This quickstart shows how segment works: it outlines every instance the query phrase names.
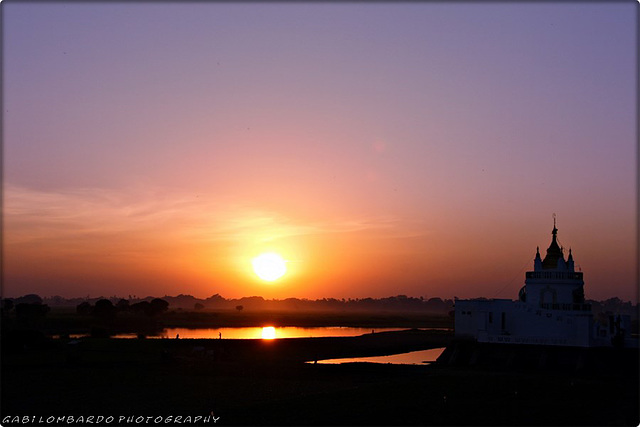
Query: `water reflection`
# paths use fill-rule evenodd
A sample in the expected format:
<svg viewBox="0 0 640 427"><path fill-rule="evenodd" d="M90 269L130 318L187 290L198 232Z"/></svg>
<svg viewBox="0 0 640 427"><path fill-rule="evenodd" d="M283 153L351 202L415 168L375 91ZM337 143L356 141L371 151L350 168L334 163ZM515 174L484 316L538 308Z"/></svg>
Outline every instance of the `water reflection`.
<svg viewBox="0 0 640 427"><path fill-rule="evenodd" d="M343 327L312 327L308 328L300 327L277 327L269 326L261 327L235 327L213 328L199 328L195 329L181 328L166 328L158 335L150 335L146 338L166 338L209 339L262 339L297 338L322 337L334 337L357 336L376 332L397 331L407 329L405 328L378 328L374 330L367 328ZM131 333L114 335L113 338L136 338L137 334ZM71 337L76 338L81 336Z"/></svg>
<svg viewBox="0 0 640 427"><path fill-rule="evenodd" d="M373 332L367 328L337 327L316 327L312 328L294 327L278 327L268 326L266 327L252 327L204 329L168 328L163 332L162 336L170 338L175 337L178 333L181 338L218 338L220 333L222 338L241 339L255 339L266 338L270 339L291 338L326 337L357 336ZM403 330L400 328L382 328L376 330L380 332L387 331L394 331Z"/></svg>
<svg viewBox="0 0 640 427"><path fill-rule="evenodd" d="M317 363L333 364L361 362L392 364L419 364L435 362L437 358L441 355L445 348L438 348L385 356L362 357L356 358L318 360Z"/></svg>

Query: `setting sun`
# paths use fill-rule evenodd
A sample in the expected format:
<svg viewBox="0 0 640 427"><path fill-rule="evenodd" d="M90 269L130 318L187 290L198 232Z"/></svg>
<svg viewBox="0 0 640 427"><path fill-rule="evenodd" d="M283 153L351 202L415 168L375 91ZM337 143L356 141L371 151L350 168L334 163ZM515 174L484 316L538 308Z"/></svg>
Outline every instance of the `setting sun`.
<svg viewBox="0 0 640 427"><path fill-rule="evenodd" d="M262 330L262 339L270 340L276 338L276 334L275 327L270 326L268 327L263 327Z"/></svg>
<svg viewBox="0 0 640 427"><path fill-rule="evenodd" d="M275 253L263 253L252 260L253 269L257 276L266 281L274 281L283 276L286 272L286 261L279 255Z"/></svg>

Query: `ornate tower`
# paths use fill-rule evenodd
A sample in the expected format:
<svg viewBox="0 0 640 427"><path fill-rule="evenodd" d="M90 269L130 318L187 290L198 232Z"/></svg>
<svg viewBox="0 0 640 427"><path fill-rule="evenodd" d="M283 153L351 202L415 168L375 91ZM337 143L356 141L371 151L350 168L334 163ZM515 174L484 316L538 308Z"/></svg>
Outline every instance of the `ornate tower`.
<svg viewBox="0 0 640 427"><path fill-rule="evenodd" d="M547 250L544 260L542 261L538 247L534 261L534 270L526 273L525 285L520 292L520 300L537 307L556 310L581 310L584 302L583 277L582 272L575 272L573 256L570 249L567 261L564 257L563 248L558 244L556 223L554 217L554 226L552 232L552 240Z"/></svg>

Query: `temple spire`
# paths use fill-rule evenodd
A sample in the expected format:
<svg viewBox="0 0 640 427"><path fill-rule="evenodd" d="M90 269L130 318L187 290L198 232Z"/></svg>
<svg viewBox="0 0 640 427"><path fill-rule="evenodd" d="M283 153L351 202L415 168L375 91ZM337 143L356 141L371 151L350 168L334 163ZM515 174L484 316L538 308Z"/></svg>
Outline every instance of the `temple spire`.
<svg viewBox="0 0 640 427"><path fill-rule="evenodd" d="M539 246L537 246L536 251L536 255L534 261L534 271L538 271L542 270L542 261L541 256L539 250Z"/></svg>
<svg viewBox="0 0 640 427"><path fill-rule="evenodd" d="M564 268L565 263L563 255L562 250L558 244L557 239L557 234L558 230L556 226L556 217L554 212L553 218L554 220L554 226L552 232L552 241L549 247L546 252L546 256L542 262L542 269L551 269ZM560 258L562 260L559 264Z"/></svg>
<svg viewBox="0 0 640 427"><path fill-rule="evenodd" d="M569 253L567 261L567 266L570 272L574 272L575 270L575 265L572 254L571 247L569 250Z"/></svg>

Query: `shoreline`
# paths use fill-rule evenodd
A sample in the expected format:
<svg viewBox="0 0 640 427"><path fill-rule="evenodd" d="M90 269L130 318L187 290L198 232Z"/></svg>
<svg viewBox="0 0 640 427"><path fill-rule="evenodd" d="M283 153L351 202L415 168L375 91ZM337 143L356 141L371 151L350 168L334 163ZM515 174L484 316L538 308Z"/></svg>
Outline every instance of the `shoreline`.
<svg viewBox="0 0 640 427"><path fill-rule="evenodd" d="M127 339L89 338L81 340L49 340L41 348L7 348L6 335L2 335L2 415L21 414L45 417L71 415L155 416L206 415L213 411L223 425L433 425L638 425L638 384L637 369L602 372L545 369L537 366L526 370L504 366L451 366L440 363L424 365L398 365L373 363L317 364L303 362L315 358L332 358L390 354L414 350L440 347L453 335L440 331L408 331L383 332L355 337L256 339ZM539 411L541 405L549 410Z"/></svg>
<svg viewBox="0 0 640 427"><path fill-rule="evenodd" d="M145 335L156 335L165 328L185 328L189 329L235 327L298 327L302 328L319 327L351 327L371 329L382 328L434 328L453 329L454 325L453 318L448 315L426 313L376 312L336 312L278 311L170 311L153 317L132 313L117 313L112 316L81 315L72 310L54 309L41 319L35 319L33 325L23 324L17 319L14 312L6 314L3 318L3 327L7 329L28 327L39 330L49 336L68 334L92 334L99 337L124 333L137 333Z"/></svg>

